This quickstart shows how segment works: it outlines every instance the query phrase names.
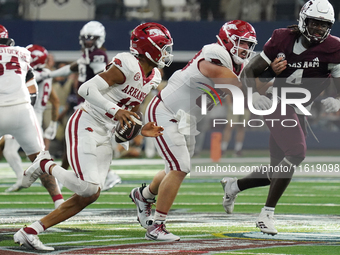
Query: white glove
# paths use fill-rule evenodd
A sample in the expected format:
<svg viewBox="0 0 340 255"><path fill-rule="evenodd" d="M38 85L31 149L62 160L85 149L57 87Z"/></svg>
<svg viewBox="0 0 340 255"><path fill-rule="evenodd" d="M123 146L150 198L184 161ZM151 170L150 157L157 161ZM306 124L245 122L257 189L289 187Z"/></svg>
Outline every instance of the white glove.
<svg viewBox="0 0 340 255"><path fill-rule="evenodd" d="M325 107L325 111L329 113L334 112L335 112L339 111L340 107L340 100L332 97L328 97L328 98L321 100L321 102L324 106Z"/></svg>
<svg viewBox="0 0 340 255"><path fill-rule="evenodd" d="M49 70L44 70L41 72L35 72L35 78L38 84L41 80L42 81L46 79L51 78L50 73L52 72Z"/></svg>
<svg viewBox="0 0 340 255"><path fill-rule="evenodd" d="M256 92L252 94L252 100L253 105L256 110L267 110L271 108L272 104L272 100L271 100L267 97L263 95L261 95L257 92Z"/></svg>
<svg viewBox="0 0 340 255"><path fill-rule="evenodd" d="M44 138L51 140L55 138L57 131L57 122L55 121L51 121L49 125L44 132Z"/></svg>

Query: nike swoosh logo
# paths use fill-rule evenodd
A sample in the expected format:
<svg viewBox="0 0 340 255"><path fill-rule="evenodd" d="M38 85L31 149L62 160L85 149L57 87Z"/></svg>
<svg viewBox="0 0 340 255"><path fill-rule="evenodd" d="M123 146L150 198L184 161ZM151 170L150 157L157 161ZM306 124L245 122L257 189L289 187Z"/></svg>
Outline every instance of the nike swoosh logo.
<svg viewBox="0 0 340 255"><path fill-rule="evenodd" d="M158 238L158 234L156 235L155 235L148 233L149 237L150 237L155 240Z"/></svg>
<svg viewBox="0 0 340 255"><path fill-rule="evenodd" d="M89 87L87 90L86 96L90 95L89 94Z"/></svg>
<svg viewBox="0 0 340 255"><path fill-rule="evenodd" d="M139 213L143 213L143 211L140 207L138 201L136 201L136 205L138 209Z"/></svg>
<svg viewBox="0 0 340 255"><path fill-rule="evenodd" d="M130 139L132 136L134 132L135 126L134 124L133 127L130 133L127 137L127 139Z"/></svg>

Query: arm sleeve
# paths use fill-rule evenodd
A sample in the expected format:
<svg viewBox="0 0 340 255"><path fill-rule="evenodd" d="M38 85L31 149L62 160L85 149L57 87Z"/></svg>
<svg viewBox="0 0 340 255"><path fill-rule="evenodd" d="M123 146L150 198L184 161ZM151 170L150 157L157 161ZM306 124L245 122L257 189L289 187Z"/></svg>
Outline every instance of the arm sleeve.
<svg viewBox="0 0 340 255"><path fill-rule="evenodd" d="M91 64L90 62L90 67L91 67L95 75L96 74L97 74L105 70L106 64L107 63L101 62L102 63L98 62L92 62Z"/></svg>
<svg viewBox="0 0 340 255"><path fill-rule="evenodd" d="M109 88L109 84L101 77L97 75L81 85L78 91L78 94L91 104L101 108L107 112L112 113L110 114L115 115L117 111L120 109L122 109L112 102L106 99L100 92L102 90Z"/></svg>
<svg viewBox="0 0 340 255"><path fill-rule="evenodd" d="M30 68L27 73L26 76L26 80L25 81L27 82L33 78L34 76L33 70Z"/></svg>
<svg viewBox="0 0 340 255"><path fill-rule="evenodd" d="M67 76L72 73L71 68L70 70L70 65L65 65L67 66L64 66L56 70L52 71L49 75L50 79L51 78L63 76Z"/></svg>

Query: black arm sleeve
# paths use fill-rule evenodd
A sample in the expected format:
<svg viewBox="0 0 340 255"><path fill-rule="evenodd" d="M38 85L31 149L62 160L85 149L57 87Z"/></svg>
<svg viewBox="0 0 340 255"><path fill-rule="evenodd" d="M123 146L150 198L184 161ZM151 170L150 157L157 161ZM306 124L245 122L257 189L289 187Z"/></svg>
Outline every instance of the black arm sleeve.
<svg viewBox="0 0 340 255"><path fill-rule="evenodd" d="M26 76L26 82L32 79L33 77L34 79L34 74L32 69L29 69Z"/></svg>
<svg viewBox="0 0 340 255"><path fill-rule="evenodd" d="M261 82L268 82L277 76L276 75L276 74L270 66L267 69L259 75L259 77L258 77Z"/></svg>

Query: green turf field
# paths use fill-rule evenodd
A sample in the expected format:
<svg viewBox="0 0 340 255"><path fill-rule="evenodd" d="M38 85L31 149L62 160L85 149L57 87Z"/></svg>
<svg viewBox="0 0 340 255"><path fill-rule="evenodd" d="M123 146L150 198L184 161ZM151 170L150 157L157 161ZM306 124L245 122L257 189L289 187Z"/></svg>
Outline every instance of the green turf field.
<svg viewBox="0 0 340 255"><path fill-rule="evenodd" d="M254 221L265 203L268 187L247 190L239 194L235 206L234 214L228 216L221 205L223 193L219 182L222 177L214 175L198 178L186 177L170 213L167 225L168 230L180 236L184 245L189 240L216 239L222 242L231 242L246 246L228 251L219 249L200 254L340 254L340 178L336 175L324 177L308 175L295 177L281 199L275 211L277 228L279 233L275 238L261 234L255 227ZM163 166L157 161L128 161L118 160L116 166L111 166L121 177L123 182L107 192L103 192L98 200L79 215L50 229L39 237L43 242L56 248L56 253L79 247L97 247L128 244L144 244L148 245L154 243L144 240L145 231L135 220L135 206L128 196L132 188L139 186L143 182L149 183L154 175ZM5 189L15 182L14 174L3 160L0 164L0 254L6 254L10 251L26 251L13 242L12 236L19 228L41 218L53 209L53 203L44 188L37 182L32 187L12 193L4 193ZM72 193L64 187L62 191L65 198L71 197ZM170 252L158 254L196 254L191 252L177 253L170 249ZM272 239L278 243L267 247L265 243ZM112 252L102 254L124 254ZM257 247L262 241L264 246ZM140 254L136 251L131 253ZM248 246L244 244L249 242Z"/></svg>

